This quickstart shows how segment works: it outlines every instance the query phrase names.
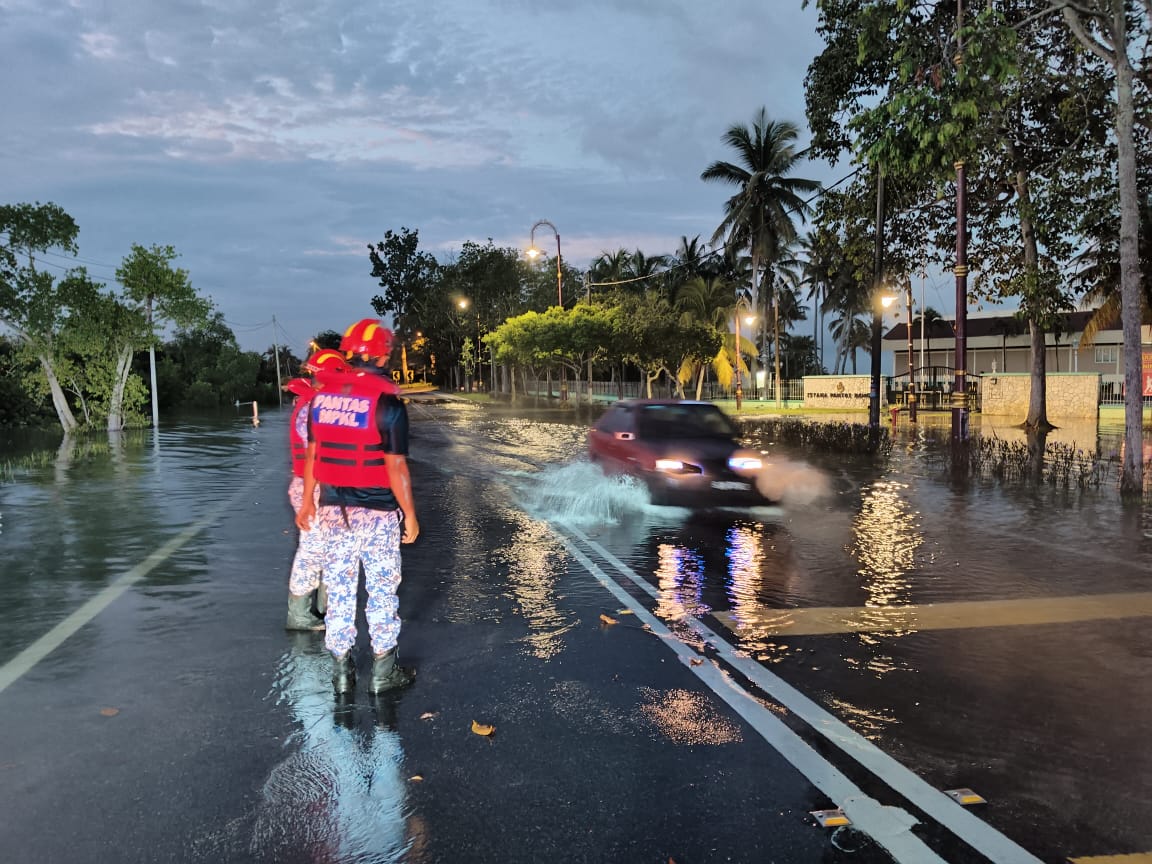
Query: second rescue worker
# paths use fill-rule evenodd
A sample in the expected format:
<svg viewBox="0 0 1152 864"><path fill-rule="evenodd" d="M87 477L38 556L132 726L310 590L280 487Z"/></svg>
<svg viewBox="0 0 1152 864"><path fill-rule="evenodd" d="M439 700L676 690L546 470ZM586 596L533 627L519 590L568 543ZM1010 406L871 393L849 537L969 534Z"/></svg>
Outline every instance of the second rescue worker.
<svg viewBox="0 0 1152 864"><path fill-rule="evenodd" d="M408 449L408 416L396 386L385 376L383 368L391 352L392 334L377 319L363 319L347 329L340 346L352 368L348 373L316 376L320 388L311 403L302 505L296 517L299 529L321 531L324 541L324 580L328 594L325 646L334 655L333 686L338 694L350 693L355 687L355 665L351 654L356 638L355 621L359 564L363 563L368 600L366 614L374 657L370 690L376 694L412 683L415 673L397 664L397 645L401 624L396 593L401 579L400 544L414 542L419 532L406 457ZM310 496L315 484L320 484L318 508Z"/></svg>

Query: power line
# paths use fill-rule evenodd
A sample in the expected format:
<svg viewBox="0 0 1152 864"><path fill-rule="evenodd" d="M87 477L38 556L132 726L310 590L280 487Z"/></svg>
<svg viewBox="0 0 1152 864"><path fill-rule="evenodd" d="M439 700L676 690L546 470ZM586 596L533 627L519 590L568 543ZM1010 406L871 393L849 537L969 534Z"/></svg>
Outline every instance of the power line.
<svg viewBox="0 0 1152 864"><path fill-rule="evenodd" d="M589 282L587 287L609 287L637 282L659 277L663 277L670 273L674 273L678 269L690 266L686 261L657 273L609 282ZM843 183L859 174L864 168L859 167L830 185L822 187L810 197L802 202L800 206L805 207L813 201L839 186ZM701 257L705 260L723 254L732 243L725 243ZM798 212L800 208L793 208L786 211L790 213Z"/></svg>

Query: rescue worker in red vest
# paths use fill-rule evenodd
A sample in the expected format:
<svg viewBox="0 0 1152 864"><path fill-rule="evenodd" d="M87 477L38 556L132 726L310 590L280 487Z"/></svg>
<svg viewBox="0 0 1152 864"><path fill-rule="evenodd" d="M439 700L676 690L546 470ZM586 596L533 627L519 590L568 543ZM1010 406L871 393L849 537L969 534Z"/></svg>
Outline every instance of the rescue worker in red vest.
<svg viewBox="0 0 1152 864"><path fill-rule="evenodd" d="M406 456L408 448L408 419L406 407L383 369L391 352L392 334L377 319L364 319L348 328L340 345L352 369L350 373L318 376L319 389L310 406L302 506L296 518L301 531L320 531L324 545L324 579L328 595L325 644L334 657L332 683L338 695L352 692L356 683L352 652L356 636L355 621L359 565L363 565L368 596L366 615L374 657L369 691L376 694L412 683L414 671L397 665L397 645L400 628L397 593L401 575L400 544L414 542L419 532ZM321 487L317 506L310 497L317 483Z"/></svg>
<svg viewBox="0 0 1152 864"><path fill-rule="evenodd" d="M324 551L319 533L301 532L290 575L288 608L286 629L296 631L316 631L325 629L323 616L326 608L326 597L321 577ZM307 440L307 410L316 391L312 382L304 378L293 378L283 386L296 396L289 427L289 434L293 476L289 489L289 497L294 513L298 513L303 499L303 479ZM302 370L316 376L326 370L330 372L348 371L348 367L341 352L331 349L323 349L312 354L302 365ZM315 597L315 613L313 609L313 597Z"/></svg>

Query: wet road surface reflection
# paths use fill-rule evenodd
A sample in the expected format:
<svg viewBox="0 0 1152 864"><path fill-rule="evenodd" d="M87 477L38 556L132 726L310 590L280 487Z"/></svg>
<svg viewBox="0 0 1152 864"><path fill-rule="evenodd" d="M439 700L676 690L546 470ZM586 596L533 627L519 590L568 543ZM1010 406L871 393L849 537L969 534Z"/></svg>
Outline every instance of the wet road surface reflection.
<svg viewBox="0 0 1152 864"><path fill-rule="evenodd" d="M980 818L1048 860L1152 850L1152 763L1145 709L1152 694L1152 531L1147 510L1122 508L1107 491L1069 497L1043 490L1033 495L978 482L959 489L928 469L914 445L881 462L824 457L783 448L748 426L749 438L780 467L781 508L699 511L652 506L642 485L605 477L582 457L588 418L571 411L529 413L461 404L413 404L412 461L425 536L405 553L401 645L422 672L415 687L395 701L334 703L320 637L285 638L282 593L292 546L277 420L254 430L223 422L167 429L156 448L150 436L128 437L93 457L66 450L0 485L6 591L14 614L0 634L0 660L7 660L239 489L253 489L214 530L174 551L152 575L6 692L0 704L13 745L15 824L29 826L17 849L35 852L48 833L45 813L68 771L40 776L23 750L54 766L28 715L49 704L54 738L61 741L67 700L124 706L115 723L140 723L105 745L111 753L142 752L177 776L197 776L211 751L257 752L227 806L215 804L215 784L173 803L158 842L199 850L190 860L423 862L457 860L463 847L478 861L568 860L591 842L595 860L766 860L789 848L795 861L884 860L844 851L808 823L806 812L829 804L695 676L718 668L726 687L745 688L839 767L852 760L722 662L697 625L704 621L742 657L779 677L939 789L971 786L991 801ZM628 592L672 632L658 637L623 612L603 583L625 569L651 590ZM168 705L198 744L176 752L149 720ZM268 697L231 726L214 713L217 700L245 705L245 692ZM874 780L866 790L896 807L906 804ZM491 740L467 731L474 718L498 726ZM95 767L69 793L103 787ZM690 662L672 657L665 639L696 650ZM210 844L196 820L220 820ZM90 737L101 743L119 727L108 723ZM73 773L104 763L84 753ZM708 816L687 825L682 813L694 807ZM577 527L589 542L569 543L566 527ZM164 670L141 684L144 664Z"/></svg>
<svg viewBox="0 0 1152 864"><path fill-rule="evenodd" d="M334 701L328 681L332 664L319 636L312 634L291 634L292 647L280 660L270 697L289 710L300 729L286 742L287 757L272 769L260 793L250 847L254 860L273 862L298 859L391 864L405 860L413 842L408 823L411 813L406 800L407 779L402 770L404 758L400 735L394 729L395 702L386 699L373 706Z"/></svg>

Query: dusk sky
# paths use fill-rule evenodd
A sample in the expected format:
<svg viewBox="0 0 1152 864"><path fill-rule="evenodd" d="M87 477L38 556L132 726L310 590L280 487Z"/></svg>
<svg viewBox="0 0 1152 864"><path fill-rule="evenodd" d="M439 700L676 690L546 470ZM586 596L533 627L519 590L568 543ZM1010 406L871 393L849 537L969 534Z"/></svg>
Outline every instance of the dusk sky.
<svg viewBox="0 0 1152 864"><path fill-rule="evenodd" d="M499 0L391 0L373 5L336 0L159 0L147 4L114 0L0 0L0 53L4 58L0 167L4 202L56 201L79 221L80 261L106 283L132 243L174 245L198 290L212 297L246 349L262 350L271 344L273 314L299 354L310 335L373 314L368 299L376 292L365 245L402 226L419 230L422 246L442 258L469 240L526 248L531 224L544 217L558 226L564 258L580 268L604 250L639 247L648 255L673 252L681 235L710 237L730 190L702 182L698 175L711 160L730 156L720 137L731 123L750 123L757 108L798 124L806 141L802 84L808 63L819 50L814 11L797 0L589 0L568 4ZM796 172L830 182L833 169L817 162Z"/></svg>

